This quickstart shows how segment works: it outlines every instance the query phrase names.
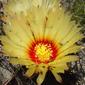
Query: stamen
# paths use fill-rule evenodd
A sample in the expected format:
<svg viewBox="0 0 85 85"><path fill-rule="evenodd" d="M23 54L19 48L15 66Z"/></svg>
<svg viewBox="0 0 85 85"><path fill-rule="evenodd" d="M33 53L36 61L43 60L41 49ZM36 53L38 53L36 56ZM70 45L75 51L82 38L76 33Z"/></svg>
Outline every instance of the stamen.
<svg viewBox="0 0 85 85"><path fill-rule="evenodd" d="M40 40L36 41L32 43L31 42L30 50L28 52L30 53L28 53L32 61L34 61L36 63L48 63L54 60L55 60L55 59L57 55L58 48L57 47L52 41L48 40Z"/></svg>

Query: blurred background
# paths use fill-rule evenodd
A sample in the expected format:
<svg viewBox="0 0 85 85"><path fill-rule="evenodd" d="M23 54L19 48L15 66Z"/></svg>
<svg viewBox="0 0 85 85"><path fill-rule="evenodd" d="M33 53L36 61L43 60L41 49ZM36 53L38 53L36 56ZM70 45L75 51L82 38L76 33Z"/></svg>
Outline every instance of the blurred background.
<svg viewBox="0 0 85 85"><path fill-rule="evenodd" d="M36 74L34 75L30 78L28 78L23 75L26 72L27 68L26 70L25 66L15 65L11 65L9 62L9 61L8 57L3 54L2 51L2 45L0 41L0 85L36 85L36 81L35 83L37 75ZM65 72L65 74L59 74L62 76L63 82L61 84L57 82L49 70L46 76L45 80L42 85L85 85L85 49L80 49L82 50L78 53L76 54L79 55L80 60L79 61L74 63L70 63L69 66L70 67L69 71ZM61 0L61 6L63 6L66 10L66 12L70 12L72 15L72 20L73 20L77 23L79 23L81 28L82 28L81 32L85 35L85 0ZM4 15L3 9L3 5L5 2L6 4L8 0L0 0L0 18ZM4 35L3 27L3 23L5 23L0 19L0 35ZM85 47L85 39L83 39L76 44L79 44Z"/></svg>

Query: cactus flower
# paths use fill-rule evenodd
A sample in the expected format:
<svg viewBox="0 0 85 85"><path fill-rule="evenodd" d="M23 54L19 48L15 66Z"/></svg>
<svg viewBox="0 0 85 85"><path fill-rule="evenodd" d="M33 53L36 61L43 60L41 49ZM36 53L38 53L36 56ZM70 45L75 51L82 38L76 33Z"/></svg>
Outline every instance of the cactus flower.
<svg viewBox="0 0 85 85"><path fill-rule="evenodd" d="M7 23L3 24L3 29L5 33L5 35L0 36L0 39L3 45L3 53L8 56L9 56L9 60L12 64L16 64L25 65L28 69L26 73L24 74L27 75L29 77L31 77L34 73L38 73L39 74L36 81L38 85L41 85L45 78L47 71L50 70L58 82L62 82L62 78L61 77L58 73L65 73L63 72L69 69L67 63L76 61L78 60L78 56L74 54L80 50L81 46L77 45L76 42L80 40L84 37L80 32L81 28L78 27L78 25L76 25L74 21L71 21L71 15L67 12L66 12L64 8L60 6L60 0L8 0L7 4L5 3L3 7L4 11L4 16L1 18Z"/></svg>

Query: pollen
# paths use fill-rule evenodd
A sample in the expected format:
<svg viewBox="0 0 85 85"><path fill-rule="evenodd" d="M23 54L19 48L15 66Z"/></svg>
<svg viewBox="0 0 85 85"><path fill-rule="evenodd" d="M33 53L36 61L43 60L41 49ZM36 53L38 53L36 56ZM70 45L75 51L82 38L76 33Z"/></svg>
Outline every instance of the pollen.
<svg viewBox="0 0 85 85"><path fill-rule="evenodd" d="M52 55L52 50L50 45L38 44L40 45L38 45L35 47L36 57L40 58L38 59L41 60L43 62L47 60L49 60Z"/></svg>
<svg viewBox="0 0 85 85"><path fill-rule="evenodd" d="M54 60L55 60L56 56L57 58L58 48L57 47L52 41L48 40L38 40L38 41L31 43L31 45L29 49L30 49L28 53L30 57L32 60L33 61L37 63L48 63Z"/></svg>

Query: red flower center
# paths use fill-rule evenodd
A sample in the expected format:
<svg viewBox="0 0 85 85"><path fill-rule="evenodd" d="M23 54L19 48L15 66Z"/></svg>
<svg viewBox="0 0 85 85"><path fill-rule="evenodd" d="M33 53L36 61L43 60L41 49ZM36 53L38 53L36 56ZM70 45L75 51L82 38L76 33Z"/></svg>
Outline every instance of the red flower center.
<svg viewBox="0 0 85 85"><path fill-rule="evenodd" d="M30 59L36 63L39 63L37 64L42 63L48 63L53 61L53 59L54 61L57 56L58 50L58 48L53 41L47 40L38 40L36 41L31 43L30 50L28 52Z"/></svg>

